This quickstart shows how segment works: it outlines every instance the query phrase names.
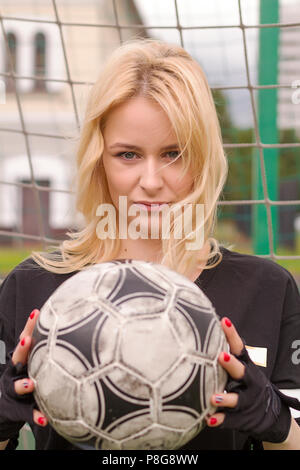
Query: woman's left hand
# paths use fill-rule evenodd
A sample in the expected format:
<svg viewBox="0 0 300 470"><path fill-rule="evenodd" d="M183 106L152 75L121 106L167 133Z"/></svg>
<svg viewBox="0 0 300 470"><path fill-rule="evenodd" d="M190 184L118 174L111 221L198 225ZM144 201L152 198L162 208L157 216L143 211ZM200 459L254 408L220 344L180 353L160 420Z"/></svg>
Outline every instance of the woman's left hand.
<svg viewBox="0 0 300 470"><path fill-rule="evenodd" d="M226 387L227 393L212 394L211 403L221 410L205 418L209 427L219 427L241 431L258 440L273 443L280 443L286 441L291 425L291 415L289 407L300 409L300 402L293 398L285 396L275 385L271 383L261 369L252 362L243 342L229 318L222 318L221 323L230 348L230 353L222 352L219 357L219 363L228 373L229 377Z"/></svg>
<svg viewBox="0 0 300 470"><path fill-rule="evenodd" d="M237 380L242 379L245 373L245 366L234 356L239 356L242 352L244 345L233 324L228 318L222 318L221 324L230 348L230 354L226 352L222 352L219 357L219 362L221 365L227 372L232 379ZM233 408L237 406L238 400L238 394L233 392L227 393L220 393L212 395L211 399L211 403L218 408L221 407L226 407ZM216 413L206 418L208 426L213 427L220 426L224 421L225 417L225 413L221 412L216 412Z"/></svg>

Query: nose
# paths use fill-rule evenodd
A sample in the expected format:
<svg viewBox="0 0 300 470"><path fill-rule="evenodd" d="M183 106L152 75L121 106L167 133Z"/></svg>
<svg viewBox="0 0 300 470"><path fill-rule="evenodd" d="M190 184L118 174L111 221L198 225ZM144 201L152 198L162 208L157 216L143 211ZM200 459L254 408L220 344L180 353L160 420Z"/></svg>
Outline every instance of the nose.
<svg viewBox="0 0 300 470"><path fill-rule="evenodd" d="M162 189L164 184L163 173L161 165L157 160L153 158L154 159L146 159L145 164L141 166L141 170L140 179L139 183L142 189L149 193L157 193L161 189Z"/></svg>

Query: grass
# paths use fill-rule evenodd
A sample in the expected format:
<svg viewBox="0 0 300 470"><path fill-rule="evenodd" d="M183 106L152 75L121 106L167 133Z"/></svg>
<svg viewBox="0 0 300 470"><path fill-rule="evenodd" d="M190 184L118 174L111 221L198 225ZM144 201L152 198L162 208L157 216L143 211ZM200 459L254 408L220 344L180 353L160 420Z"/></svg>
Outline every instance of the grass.
<svg viewBox="0 0 300 470"><path fill-rule="evenodd" d="M41 246L36 246L28 248L23 247L17 248L14 247L0 246L0 278L4 278L12 269L20 263L32 253L30 252L37 250L41 250Z"/></svg>
<svg viewBox="0 0 300 470"><path fill-rule="evenodd" d="M225 244L225 246L230 246L235 251L242 253L254 254L252 248L251 239L245 237L235 229L235 224L228 222L223 222L217 229L216 237L220 242ZM0 245L0 279L2 279L16 266L32 253L32 251L43 251L42 245L26 247L9 247ZM276 262L291 272L291 273L300 284L300 260L287 259L289 260L276 260ZM300 232L297 238L296 249L292 250L285 247L278 247L276 254L286 256L294 256L300 254Z"/></svg>
<svg viewBox="0 0 300 470"><path fill-rule="evenodd" d="M217 229L216 237L220 242L225 244L225 246L229 246L232 250L242 253L251 254L256 254L253 252L251 239L244 236L236 230L234 223L228 221L221 224ZM277 263L289 271L294 277L300 289L300 259L277 259L276 262ZM300 256L300 233L298 233L295 245L296 246L294 250L280 245L276 250L276 255L281 256Z"/></svg>

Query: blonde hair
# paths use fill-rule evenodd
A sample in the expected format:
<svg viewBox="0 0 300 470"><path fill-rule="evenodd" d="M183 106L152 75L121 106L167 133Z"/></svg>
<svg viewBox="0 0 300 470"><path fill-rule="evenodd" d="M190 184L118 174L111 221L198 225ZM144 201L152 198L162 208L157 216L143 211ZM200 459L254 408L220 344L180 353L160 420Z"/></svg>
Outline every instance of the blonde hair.
<svg viewBox="0 0 300 470"><path fill-rule="evenodd" d="M205 212L204 227L204 241L210 240L212 247L208 261L214 260L217 254L218 261L204 267L199 253L185 248L186 237L179 241L174 239L175 220L171 227L169 239L162 239L162 249L163 257L161 263L184 275L188 273L196 261L204 270L213 267L222 260L218 241L212 237L215 228L217 204L227 176L227 161L224 151L219 123L211 91L200 65L182 47L157 40L140 38L126 42L114 51L90 92L77 150L77 173L76 208L84 216L85 226L82 230L66 232L69 239L63 241L59 246L59 252L32 252L31 256L39 265L52 272L62 274L80 270L91 264L117 259L120 247L118 236L114 239L98 239L96 231L97 222L96 211L99 204L108 203L112 204L102 160L104 147L103 130L111 110L131 98L141 96L148 98L159 104L167 114L176 134L182 157L183 173L191 168L194 180L194 190L179 204L204 204ZM192 237L202 228L198 226L191 235Z"/></svg>

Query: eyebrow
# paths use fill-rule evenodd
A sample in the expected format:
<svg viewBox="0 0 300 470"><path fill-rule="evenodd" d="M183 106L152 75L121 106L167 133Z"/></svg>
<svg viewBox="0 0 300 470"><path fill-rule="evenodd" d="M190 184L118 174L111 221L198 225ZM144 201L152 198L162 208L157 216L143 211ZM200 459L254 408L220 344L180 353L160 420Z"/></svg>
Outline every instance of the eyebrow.
<svg viewBox="0 0 300 470"><path fill-rule="evenodd" d="M132 149L139 150L139 151L143 150L142 148L137 146L133 144L117 142L109 147L109 149L113 149L119 147L130 149ZM161 148L160 150L165 150L173 148L179 148L179 145L176 143L174 143Z"/></svg>

